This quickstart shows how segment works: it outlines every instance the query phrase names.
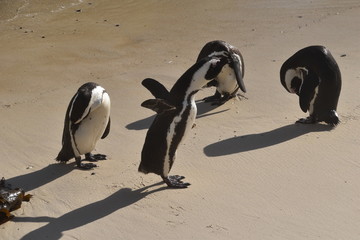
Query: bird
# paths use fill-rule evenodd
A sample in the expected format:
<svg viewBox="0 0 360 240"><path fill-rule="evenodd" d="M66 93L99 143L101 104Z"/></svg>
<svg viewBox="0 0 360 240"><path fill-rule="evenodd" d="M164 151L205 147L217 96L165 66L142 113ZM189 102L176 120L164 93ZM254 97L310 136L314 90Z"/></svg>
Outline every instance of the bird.
<svg viewBox="0 0 360 240"><path fill-rule="evenodd" d="M195 94L205 85L219 74L224 65L228 63L228 56L220 57L206 57L197 62L186 71L176 82L166 97L166 99L157 98L144 101L141 106L151 109L157 113L155 118L147 132L141 155L141 160L138 171L144 173L154 173L161 176L163 181L168 187L175 188L187 188L190 184L182 181L185 176L174 175L169 177L169 173L174 163L178 147L194 124L197 110L195 102Z"/></svg>
<svg viewBox="0 0 360 240"><path fill-rule="evenodd" d="M299 96L299 104L303 112L309 112L309 117L299 119L296 123L310 124L324 121L325 123L336 126L340 121L337 111L337 107L340 94L342 81L339 67L331 53L326 47L319 45L306 47L298 51L283 63L280 70L280 79L281 83L288 92L296 94Z"/></svg>
<svg viewBox="0 0 360 240"><path fill-rule="evenodd" d="M92 154L98 140L107 137L110 131L110 98L105 89L96 83L88 82L81 86L71 100L66 111L62 140L62 147L56 159L58 162L66 162L75 157L76 164L78 168L87 170L95 167L98 165L91 163L82 163L81 159L81 155L85 155L85 160L93 162L106 159L106 155L102 154Z"/></svg>

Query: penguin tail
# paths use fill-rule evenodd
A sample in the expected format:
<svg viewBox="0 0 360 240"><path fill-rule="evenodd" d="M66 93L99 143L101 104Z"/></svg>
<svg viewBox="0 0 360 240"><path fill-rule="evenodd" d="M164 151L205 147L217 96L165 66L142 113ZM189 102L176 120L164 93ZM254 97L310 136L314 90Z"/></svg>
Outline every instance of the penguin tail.
<svg viewBox="0 0 360 240"><path fill-rule="evenodd" d="M337 112L335 110L331 110L329 116L327 120L326 118L325 122L328 124L331 124L335 126L339 124L340 122Z"/></svg>
<svg viewBox="0 0 360 240"><path fill-rule="evenodd" d="M148 172L142 164L140 164L138 170L138 172L145 173L143 174L148 174L149 172L149 170Z"/></svg>
<svg viewBox="0 0 360 240"><path fill-rule="evenodd" d="M66 162L70 160L70 159L74 157L74 154L70 153L69 152L64 150L64 148L62 148L58 155L55 159L56 161L61 162Z"/></svg>

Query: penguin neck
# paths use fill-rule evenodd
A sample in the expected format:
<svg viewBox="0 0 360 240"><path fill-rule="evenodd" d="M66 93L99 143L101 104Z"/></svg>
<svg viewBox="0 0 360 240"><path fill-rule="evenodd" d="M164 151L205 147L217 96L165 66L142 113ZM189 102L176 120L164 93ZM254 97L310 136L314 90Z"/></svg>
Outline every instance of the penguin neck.
<svg viewBox="0 0 360 240"><path fill-rule="evenodd" d="M179 105L184 103L182 102L187 102L194 101L194 95L201 89L205 86L208 81L204 76L207 74L202 71L198 71L194 73L190 71L186 71L175 84L171 90L170 93L170 98L172 103L176 105Z"/></svg>
<svg viewBox="0 0 360 240"><path fill-rule="evenodd" d="M177 106L182 105L187 105L193 102L195 102L195 94L201 89L194 89L196 90L190 89L185 89L185 90L173 92L174 93L170 92L170 102Z"/></svg>

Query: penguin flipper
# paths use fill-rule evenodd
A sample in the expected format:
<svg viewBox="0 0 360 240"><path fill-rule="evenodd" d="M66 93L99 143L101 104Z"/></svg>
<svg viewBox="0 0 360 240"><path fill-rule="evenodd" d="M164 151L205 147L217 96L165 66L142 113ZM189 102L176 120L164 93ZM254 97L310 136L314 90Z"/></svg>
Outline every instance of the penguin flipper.
<svg viewBox="0 0 360 240"><path fill-rule="evenodd" d="M151 78L147 78L142 81L142 85L150 91L152 95L156 98L163 99L167 99L169 95L169 91L165 88L166 87L156 80Z"/></svg>
<svg viewBox="0 0 360 240"><path fill-rule="evenodd" d="M159 114L170 111L176 110L176 107L168 103L165 100L161 99L151 99L144 101L141 105L141 106L152 110Z"/></svg>
<svg viewBox="0 0 360 240"><path fill-rule="evenodd" d="M299 104L301 109L305 114L309 108L310 104L310 98L306 96L304 96L305 94L302 97L300 94L299 100Z"/></svg>
<svg viewBox="0 0 360 240"><path fill-rule="evenodd" d="M308 108L309 110L310 103L315 94L315 90L316 88L319 84L319 79L316 74L312 71L310 70L309 69L307 73L303 71L303 74L304 78L300 93L299 94L299 100L300 108L301 108L303 112L307 112Z"/></svg>
<svg viewBox="0 0 360 240"><path fill-rule="evenodd" d="M108 123L104 132L101 138L102 139L106 138L108 135L110 131L110 127L111 123L110 116L108 122Z"/></svg>
<svg viewBox="0 0 360 240"><path fill-rule="evenodd" d="M241 72L240 65L241 64L237 56L239 56L240 59L241 57L241 55L239 51L239 53L240 55L236 54L232 54L230 55L232 67L233 67L235 74L236 80L240 89L245 93L246 91L245 85L243 79L243 73Z"/></svg>

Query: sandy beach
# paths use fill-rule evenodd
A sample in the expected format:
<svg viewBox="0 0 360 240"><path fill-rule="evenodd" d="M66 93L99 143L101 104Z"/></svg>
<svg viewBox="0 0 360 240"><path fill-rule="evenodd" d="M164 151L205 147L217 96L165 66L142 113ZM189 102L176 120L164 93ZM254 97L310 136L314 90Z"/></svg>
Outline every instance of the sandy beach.
<svg viewBox="0 0 360 240"><path fill-rule="evenodd" d="M360 129L360 73L359 69L360 55L360 2L356 0L322 0L288 1L284 0L164 1L67 0L57 4L49 0L0 0L0 148L1 158L0 175L15 187L21 187L34 197L13 213L16 218L0 226L0 239L42 240L49 239L233 239L259 240L360 239L360 161L359 157ZM143 101L154 97L140 84L143 79L149 77L157 79L169 89L175 82L196 60L198 54L205 43L217 39L224 40L239 48L244 58L246 94L217 107L199 100L214 93L214 88L204 89L196 95L198 111L196 125L178 149L176 161L170 173L184 175L191 186L186 189L170 189L154 174L143 175L137 171L146 133L155 116L153 112L140 106ZM297 96L286 91L280 83L279 71L283 62L298 50L309 45L324 45L329 49L340 67L342 78L342 88L337 111L342 122L334 129L322 123L311 125L294 124L297 119L308 116L300 110ZM99 162L97 168L87 171L76 169L74 158L66 164L59 164L54 160L60 150L65 112L71 98L82 84L89 81L98 83L106 89L111 98L111 129L108 137L98 142L95 153L108 154L108 160Z"/></svg>

